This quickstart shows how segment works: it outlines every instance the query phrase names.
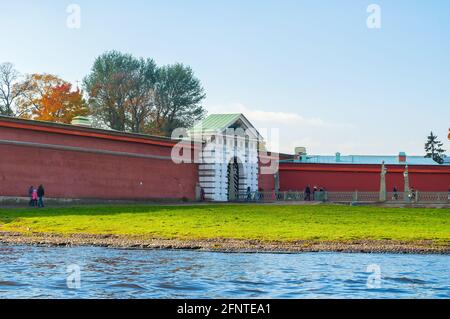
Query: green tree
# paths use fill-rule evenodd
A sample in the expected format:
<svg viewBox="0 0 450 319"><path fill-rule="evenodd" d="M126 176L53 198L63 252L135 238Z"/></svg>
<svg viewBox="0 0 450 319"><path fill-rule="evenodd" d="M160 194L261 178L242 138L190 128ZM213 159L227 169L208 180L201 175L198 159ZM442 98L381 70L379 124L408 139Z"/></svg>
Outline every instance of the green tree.
<svg viewBox="0 0 450 319"><path fill-rule="evenodd" d="M192 69L181 64L170 65L158 68L152 59L136 58L129 54L125 54L115 51L110 51L103 54L96 59L89 75L84 78L84 88L89 96L88 101L95 122L112 129L121 131L142 132L169 136L174 128L192 126L196 120L200 119L204 116L205 111L201 103L205 97L200 81L195 77Z"/></svg>
<svg viewBox="0 0 450 319"><path fill-rule="evenodd" d="M84 87L89 96L88 102L93 116L101 123L114 130L124 131L141 132L145 124L153 110L154 102L154 89L156 78L156 65L153 60L149 59L136 58L129 54L125 54L115 51L109 51L98 57L95 61L90 74L84 80Z"/></svg>
<svg viewBox="0 0 450 319"><path fill-rule="evenodd" d="M154 110L155 102L155 87L157 79L157 67L153 60L149 59L145 60L140 58L139 63L139 67L129 74L130 78L130 82L129 89L127 93L126 109L129 115L127 122L129 129L133 132L142 132L151 115Z"/></svg>
<svg viewBox="0 0 450 319"><path fill-rule="evenodd" d="M195 77L191 68L182 64L177 64L160 67L158 70L157 75L157 82L155 96L155 109L147 126L149 132L155 134L160 134L170 136L173 129L180 127L191 127L195 122L203 117L206 113L201 103L204 100L205 96L200 80Z"/></svg>
<svg viewBox="0 0 450 319"><path fill-rule="evenodd" d="M443 143L437 139L439 138L431 132L427 139L427 141L425 145L426 156L424 157L428 158L432 158L435 161L440 164L443 164L445 155L444 156L445 151L442 147Z"/></svg>

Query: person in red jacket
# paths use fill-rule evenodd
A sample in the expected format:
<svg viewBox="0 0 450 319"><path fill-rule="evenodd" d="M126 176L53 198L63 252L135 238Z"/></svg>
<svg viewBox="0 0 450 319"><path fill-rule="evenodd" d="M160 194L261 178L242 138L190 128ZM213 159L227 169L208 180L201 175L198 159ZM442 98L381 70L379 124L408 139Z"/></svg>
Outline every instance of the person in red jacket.
<svg viewBox="0 0 450 319"><path fill-rule="evenodd" d="M38 193L36 188L33 188L32 193L32 207L37 207L38 203Z"/></svg>

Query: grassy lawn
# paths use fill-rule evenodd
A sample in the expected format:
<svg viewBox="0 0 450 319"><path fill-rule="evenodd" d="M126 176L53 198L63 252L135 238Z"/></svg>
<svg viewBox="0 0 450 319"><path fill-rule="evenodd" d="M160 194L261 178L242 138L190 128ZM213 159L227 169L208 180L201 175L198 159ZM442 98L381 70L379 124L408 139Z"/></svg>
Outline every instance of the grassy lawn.
<svg viewBox="0 0 450 319"><path fill-rule="evenodd" d="M419 209L335 206L303 206L212 205L210 206L115 206L32 209L0 209L0 231L28 233L32 232L65 234L94 234L141 235L150 237L192 239L221 238L271 240L289 241L294 240L341 240L364 239L420 240L427 239L441 242L450 241L450 209Z"/></svg>

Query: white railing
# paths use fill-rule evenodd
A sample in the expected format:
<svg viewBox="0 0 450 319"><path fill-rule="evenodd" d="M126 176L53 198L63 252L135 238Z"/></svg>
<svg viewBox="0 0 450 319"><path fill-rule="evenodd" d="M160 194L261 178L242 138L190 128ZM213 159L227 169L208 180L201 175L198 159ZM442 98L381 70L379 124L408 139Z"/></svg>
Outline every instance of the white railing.
<svg viewBox="0 0 450 319"><path fill-rule="evenodd" d="M450 202L450 191L449 193L445 192L422 192L418 191L416 196L417 198L417 202L428 202L441 203L445 203Z"/></svg>
<svg viewBox="0 0 450 319"><path fill-rule="evenodd" d="M269 192L266 191L258 192L242 192L238 194L236 201L241 202L271 202L308 201L331 202L339 203L340 202L380 202L380 192L361 192L357 191L351 192L338 192L318 191L309 195L302 191L283 191L277 192L273 191ZM400 192L388 192L386 195L386 202L391 203L450 203L450 193L444 192L424 192L417 191L408 193Z"/></svg>

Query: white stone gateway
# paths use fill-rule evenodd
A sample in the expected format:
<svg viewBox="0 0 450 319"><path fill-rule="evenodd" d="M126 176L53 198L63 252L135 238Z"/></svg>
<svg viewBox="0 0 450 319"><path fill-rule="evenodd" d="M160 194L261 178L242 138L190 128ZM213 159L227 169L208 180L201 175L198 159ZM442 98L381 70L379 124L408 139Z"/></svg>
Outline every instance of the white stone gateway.
<svg viewBox="0 0 450 319"><path fill-rule="evenodd" d="M258 180L259 168L258 153L259 145L262 140L260 135L243 114L212 114L189 130L190 139L201 140L203 143L202 154L202 163L199 164L199 186L205 191L205 199L215 201L232 201L247 195L248 190L254 192L258 191Z"/></svg>

